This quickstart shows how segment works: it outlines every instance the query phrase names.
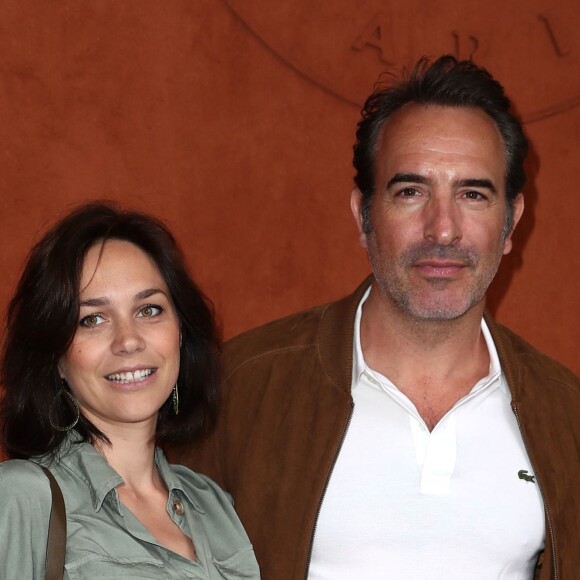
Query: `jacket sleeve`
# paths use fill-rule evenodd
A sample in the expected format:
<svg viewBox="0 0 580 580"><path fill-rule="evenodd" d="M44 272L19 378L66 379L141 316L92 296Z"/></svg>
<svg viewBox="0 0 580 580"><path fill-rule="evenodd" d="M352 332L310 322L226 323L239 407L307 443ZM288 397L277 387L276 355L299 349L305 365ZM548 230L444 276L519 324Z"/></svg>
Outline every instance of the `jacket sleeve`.
<svg viewBox="0 0 580 580"><path fill-rule="evenodd" d="M7 580L18 580L24 578L35 580L42 580L45 575L45 567L48 527L52 499L48 480L38 466L31 461L13 460L0 464L0 578Z"/></svg>

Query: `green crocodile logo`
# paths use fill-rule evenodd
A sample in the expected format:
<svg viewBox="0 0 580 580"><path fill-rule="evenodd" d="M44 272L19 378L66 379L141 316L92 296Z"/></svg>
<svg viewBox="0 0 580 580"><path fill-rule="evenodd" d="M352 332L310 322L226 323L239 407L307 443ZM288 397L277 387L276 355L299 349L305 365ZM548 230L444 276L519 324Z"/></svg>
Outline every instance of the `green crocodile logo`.
<svg viewBox="0 0 580 580"><path fill-rule="evenodd" d="M521 470L519 471L518 472L518 477L523 480L529 482L536 483L534 477L536 476L532 475L529 475L527 470Z"/></svg>

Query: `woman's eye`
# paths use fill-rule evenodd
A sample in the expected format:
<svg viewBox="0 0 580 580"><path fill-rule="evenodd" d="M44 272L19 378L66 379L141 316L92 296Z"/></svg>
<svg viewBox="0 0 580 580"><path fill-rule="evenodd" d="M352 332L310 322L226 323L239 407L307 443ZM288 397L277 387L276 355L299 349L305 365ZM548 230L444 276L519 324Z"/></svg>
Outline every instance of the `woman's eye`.
<svg viewBox="0 0 580 580"><path fill-rule="evenodd" d="M80 320L79 325L88 328L93 328L105 322L105 320L103 316L99 314L92 314L84 317Z"/></svg>
<svg viewBox="0 0 580 580"><path fill-rule="evenodd" d="M154 317L158 316L163 310L162 306L150 305L146 305L139 310L138 316L147 318Z"/></svg>

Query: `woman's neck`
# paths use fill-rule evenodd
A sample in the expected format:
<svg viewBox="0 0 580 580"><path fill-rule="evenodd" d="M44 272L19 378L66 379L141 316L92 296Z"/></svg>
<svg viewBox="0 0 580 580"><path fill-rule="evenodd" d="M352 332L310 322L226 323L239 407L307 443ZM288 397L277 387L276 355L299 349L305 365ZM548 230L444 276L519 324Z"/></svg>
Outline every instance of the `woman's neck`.
<svg viewBox="0 0 580 580"><path fill-rule="evenodd" d="M123 479L127 487L137 490L150 488L151 486L158 487L160 483L160 477L155 466L154 456L155 450L154 438L150 429L145 429L135 425L130 429L124 428L108 427L105 432L111 444L96 442L95 447L101 453L108 463Z"/></svg>

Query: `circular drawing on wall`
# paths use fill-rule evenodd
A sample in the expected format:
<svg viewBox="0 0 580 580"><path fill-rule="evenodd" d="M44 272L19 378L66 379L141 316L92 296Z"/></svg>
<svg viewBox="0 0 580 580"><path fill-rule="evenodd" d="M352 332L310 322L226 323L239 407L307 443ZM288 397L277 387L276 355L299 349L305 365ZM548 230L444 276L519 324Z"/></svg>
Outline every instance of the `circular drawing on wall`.
<svg viewBox="0 0 580 580"><path fill-rule="evenodd" d="M448 52L462 59L469 58L487 68L499 79L515 102L524 122L531 122L561 113L580 104L580 40L575 28L580 20L580 2L563 2L556 7L547 0L529 0L523 4L492 0L471 5L455 0L437 3L426 0L409 0L403 3L392 0L293 0L285 2L271 2L267 0L223 0L236 16L273 52L288 66L342 100L360 106L382 72L397 73L423 55L434 56Z"/></svg>

